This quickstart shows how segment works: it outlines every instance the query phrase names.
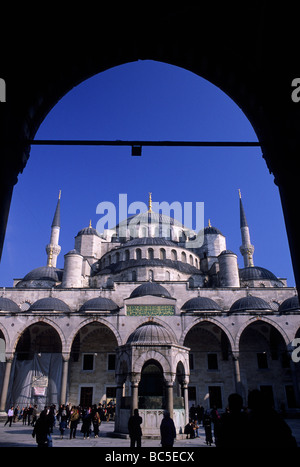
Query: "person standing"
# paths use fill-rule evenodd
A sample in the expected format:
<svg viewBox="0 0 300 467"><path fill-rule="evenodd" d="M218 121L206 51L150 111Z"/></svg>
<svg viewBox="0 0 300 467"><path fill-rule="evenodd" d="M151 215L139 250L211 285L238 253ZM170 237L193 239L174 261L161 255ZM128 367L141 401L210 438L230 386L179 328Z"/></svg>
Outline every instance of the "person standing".
<svg viewBox="0 0 300 467"><path fill-rule="evenodd" d="M79 420L79 409L75 407L72 407L70 418L70 439L73 438L73 440L76 436L77 427Z"/></svg>
<svg viewBox="0 0 300 467"><path fill-rule="evenodd" d="M213 442L212 436L211 423L211 417L208 411L207 410L204 414L203 419L203 426L205 430L206 442L207 445L211 446Z"/></svg>
<svg viewBox="0 0 300 467"><path fill-rule="evenodd" d="M138 409L134 409L134 413L129 419L128 423L128 427L130 439L131 440L130 447L141 447L141 442L142 432L141 425L143 421L141 416L140 418L139 414Z"/></svg>
<svg viewBox="0 0 300 467"><path fill-rule="evenodd" d="M95 438L98 438L99 434L99 427L101 423L100 417L98 412L97 409L96 404L93 408L92 413L92 421L94 433Z"/></svg>
<svg viewBox="0 0 300 467"><path fill-rule="evenodd" d="M90 408L89 410L85 410L83 416L83 420L82 424L81 431L83 434L84 439L89 439L91 423L91 417Z"/></svg>
<svg viewBox="0 0 300 467"><path fill-rule="evenodd" d="M14 415L14 407L12 406L8 411L7 413L8 417L4 425L5 426L9 423L10 428L11 427Z"/></svg>
<svg viewBox="0 0 300 467"><path fill-rule="evenodd" d="M50 433L50 426L49 419L47 415L47 410L43 410L40 414L40 416L37 420L34 427L32 434L33 439L35 436L38 447L48 447L53 444L48 443L51 436Z"/></svg>
<svg viewBox="0 0 300 467"><path fill-rule="evenodd" d="M168 411L164 411L164 416L161 423L160 427L161 439L161 443L162 447L172 447L174 443L174 441L176 437L176 431L174 423Z"/></svg>

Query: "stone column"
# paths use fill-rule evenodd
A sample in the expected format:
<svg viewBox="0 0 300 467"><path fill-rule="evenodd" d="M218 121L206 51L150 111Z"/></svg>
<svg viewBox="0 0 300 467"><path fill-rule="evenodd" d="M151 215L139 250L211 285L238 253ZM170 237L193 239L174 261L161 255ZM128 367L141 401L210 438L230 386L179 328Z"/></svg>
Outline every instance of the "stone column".
<svg viewBox="0 0 300 467"><path fill-rule="evenodd" d="M66 404L67 389L68 373L69 363L70 355L68 354L64 354L62 355L63 361L62 375L61 392L60 403L62 404Z"/></svg>
<svg viewBox="0 0 300 467"><path fill-rule="evenodd" d="M14 358L14 354L10 354L6 356L6 362L4 378L0 405L0 412L5 412L7 399L8 390L11 372L12 363Z"/></svg>
<svg viewBox="0 0 300 467"><path fill-rule="evenodd" d="M139 374L133 373L135 374L131 374L131 412L132 416L135 408L136 410L138 407L138 388L140 380L141 375Z"/></svg>
<svg viewBox="0 0 300 467"><path fill-rule="evenodd" d="M170 417L173 418L173 383L171 382L167 382L167 409L170 414Z"/></svg>
<svg viewBox="0 0 300 467"><path fill-rule="evenodd" d="M117 383L116 392L116 405L115 424L115 432L119 432L120 428L120 414L122 395L123 397L124 384L125 380L124 375L116 375L116 385Z"/></svg>
<svg viewBox="0 0 300 467"><path fill-rule="evenodd" d="M183 381L182 386L184 402L185 416L185 425L189 423L189 410L188 393L188 383L185 381Z"/></svg>
<svg viewBox="0 0 300 467"><path fill-rule="evenodd" d="M233 352L232 355L233 360L234 364L234 368L235 384L235 389L238 394L242 396L243 396L242 386L241 379L240 371L239 358L239 353L237 352Z"/></svg>

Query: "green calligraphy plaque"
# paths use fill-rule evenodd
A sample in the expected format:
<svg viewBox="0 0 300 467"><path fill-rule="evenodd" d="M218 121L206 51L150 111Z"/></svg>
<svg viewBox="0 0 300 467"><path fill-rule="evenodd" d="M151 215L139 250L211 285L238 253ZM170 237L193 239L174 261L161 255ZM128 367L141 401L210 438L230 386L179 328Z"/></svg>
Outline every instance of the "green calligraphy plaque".
<svg viewBox="0 0 300 467"><path fill-rule="evenodd" d="M174 305L127 305L127 315L132 316L163 316L174 315L175 310L174 309Z"/></svg>

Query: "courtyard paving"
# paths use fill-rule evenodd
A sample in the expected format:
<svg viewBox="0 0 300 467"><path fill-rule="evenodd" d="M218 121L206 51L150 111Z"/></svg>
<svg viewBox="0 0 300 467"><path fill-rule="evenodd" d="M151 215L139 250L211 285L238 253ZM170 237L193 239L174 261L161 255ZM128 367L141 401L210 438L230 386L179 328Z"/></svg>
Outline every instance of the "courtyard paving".
<svg viewBox="0 0 300 467"><path fill-rule="evenodd" d="M77 431L77 438L69 440L69 431L67 428L63 439L60 438L60 433L57 425L52 436L53 442L53 447L88 447L127 448L131 445L129 438L117 438L113 437L114 426L114 422L102 422L100 429L100 433L98 438L94 438L93 433L89 439L83 439L83 435L80 432L80 424ZM32 438L32 432L33 428L30 426L23 426L21 421L14 423L10 427L1 422L0 429L0 447L32 447L37 446L34 438ZM185 448L189 450L200 447L206 447L204 430L201 426L199 430L200 437L193 439L186 439L185 435L182 439L176 439L174 445L174 449L179 448ZM300 448L300 419L286 420L291 428ZM142 447L151 448L160 448L160 439L142 439Z"/></svg>

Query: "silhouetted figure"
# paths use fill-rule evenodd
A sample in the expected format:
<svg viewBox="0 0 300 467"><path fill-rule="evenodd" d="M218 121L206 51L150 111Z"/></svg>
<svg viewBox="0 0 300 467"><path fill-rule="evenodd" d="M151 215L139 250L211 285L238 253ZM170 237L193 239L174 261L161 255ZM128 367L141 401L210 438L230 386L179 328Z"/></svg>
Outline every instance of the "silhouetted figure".
<svg viewBox="0 0 300 467"><path fill-rule="evenodd" d="M250 447L249 430L249 422L247 414L242 411L243 403L242 397L236 393L232 393L228 399L228 411L221 416L218 431L218 436L216 439L216 446L224 448L243 448Z"/></svg>
<svg viewBox="0 0 300 467"><path fill-rule="evenodd" d="M203 426L205 430L206 442L207 445L211 446L212 442L213 444L212 433L211 425L212 421L211 416L208 411L206 411L203 416Z"/></svg>
<svg viewBox="0 0 300 467"><path fill-rule="evenodd" d="M193 426L192 424L192 420L189 420L189 423L185 426L184 433L185 434L187 435L187 440L190 436L190 438L194 438L195 437L194 432Z"/></svg>
<svg viewBox="0 0 300 467"><path fill-rule="evenodd" d="M128 425L129 435L131 440L130 447L141 447L141 443L142 431L141 427L142 421L143 421L141 416L139 416L139 414L138 409L134 409L134 415L133 415L129 418Z"/></svg>
<svg viewBox="0 0 300 467"><path fill-rule="evenodd" d="M32 434L32 437L36 437L36 440L38 447L48 447L48 438L50 435L50 426L49 419L47 415L47 410L43 410L40 414L40 416L37 420L34 427Z"/></svg>
<svg viewBox="0 0 300 467"><path fill-rule="evenodd" d="M172 447L174 443L174 439L176 438L176 431L174 423L168 411L164 411L164 416L161 423L160 427L161 439L161 443L162 447Z"/></svg>
<svg viewBox="0 0 300 467"><path fill-rule="evenodd" d="M296 439L293 436L290 428L283 419L271 406L269 401L264 398L262 393L258 390L254 390L249 393L248 400L248 406L250 410L249 419L249 427L251 443L252 447L259 448L288 448L297 447Z"/></svg>

